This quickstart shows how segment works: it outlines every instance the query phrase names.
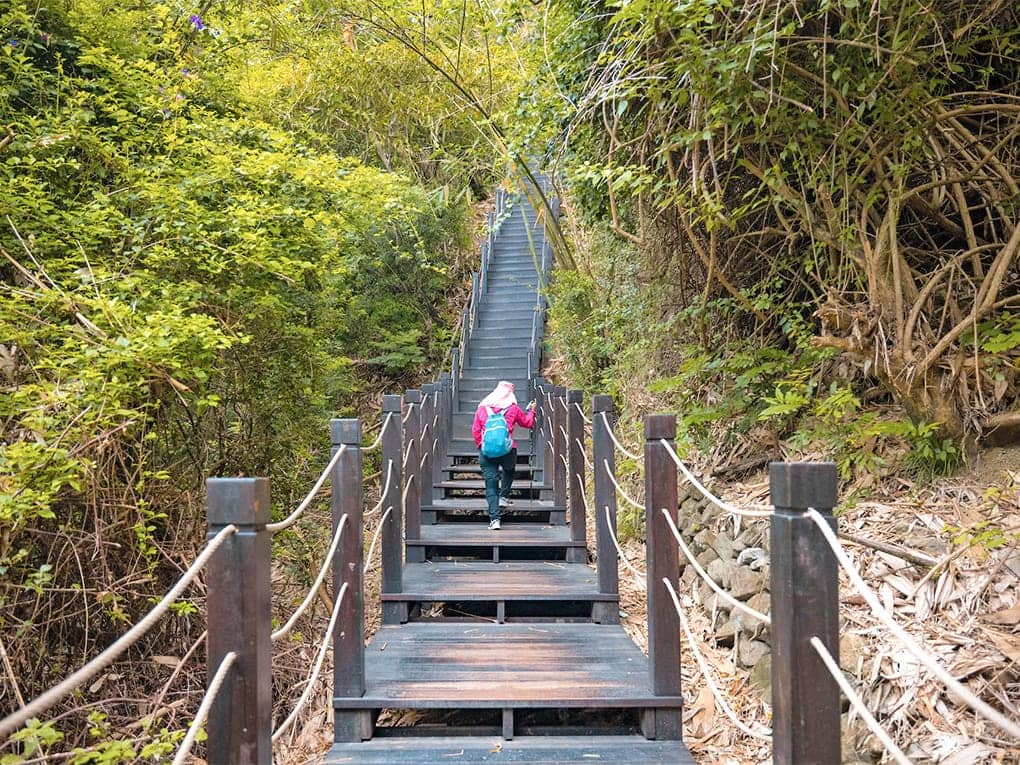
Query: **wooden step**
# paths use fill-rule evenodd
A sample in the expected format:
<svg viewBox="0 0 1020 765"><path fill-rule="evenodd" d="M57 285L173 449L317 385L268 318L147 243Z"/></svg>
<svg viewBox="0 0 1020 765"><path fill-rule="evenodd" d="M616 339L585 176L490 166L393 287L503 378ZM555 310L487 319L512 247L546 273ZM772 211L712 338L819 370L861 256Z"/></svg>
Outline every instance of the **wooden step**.
<svg viewBox="0 0 1020 765"><path fill-rule="evenodd" d="M541 524L506 523L499 532L489 530L486 523L443 523L422 526L420 538L406 540L407 546L506 547L584 547L586 543L570 540L570 527Z"/></svg>
<svg viewBox="0 0 1020 765"><path fill-rule="evenodd" d="M492 736L383 737L352 744L335 744L322 761L322 765L420 765L424 763L528 763L532 765L591 765L595 763L627 763L631 765L695 765L690 753L682 742L649 740L637 735L603 736L528 736L505 740Z"/></svg>
<svg viewBox="0 0 1020 765"><path fill-rule="evenodd" d="M552 708L681 708L681 696L655 696L651 691L648 659L619 625L536 623L467 623L415 622L380 627L366 648L366 691L359 698L334 698L335 709Z"/></svg>
<svg viewBox="0 0 1020 765"><path fill-rule="evenodd" d="M433 488L451 490L468 490L477 491L485 489L485 484L483 480L469 479L454 479L435 482ZM515 479L512 485L513 490L518 491L528 491L551 490L553 485L540 481L535 481L523 479Z"/></svg>
<svg viewBox="0 0 1020 765"><path fill-rule="evenodd" d="M498 563L475 561L462 562L433 562L404 564L401 593L384 593L380 596L384 602L416 602L483 601L487 602L556 601L617 601L618 595L598 593L597 573L586 564L555 561L507 561ZM491 531L495 535L503 531Z"/></svg>

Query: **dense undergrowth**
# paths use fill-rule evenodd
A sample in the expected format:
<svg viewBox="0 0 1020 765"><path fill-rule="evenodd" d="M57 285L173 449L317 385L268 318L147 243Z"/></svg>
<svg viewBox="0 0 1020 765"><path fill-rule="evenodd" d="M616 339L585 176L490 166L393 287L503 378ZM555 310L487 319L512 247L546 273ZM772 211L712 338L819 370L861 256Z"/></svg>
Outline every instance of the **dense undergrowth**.
<svg viewBox="0 0 1020 765"><path fill-rule="evenodd" d="M492 151L472 122L445 94L435 70L372 21L379 4L298 3L290 6L143 2L126 7L110 0L15 2L0 11L0 309L0 629L7 655L0 712L8 713L64 677L138 620L193 558L204 534L203 479L211 475L269 475L277 514L288 511L326 462L330 416L373 415L377 394L409 385L446 357L452 327L447 302L463 281L474 193L492 186ZM204 624L200 587L125 660L23 733L3 761L43 757L78 748L73 762L152 760L173 751L202 693L202 649L190 665L174 665L201 637ZM280 570L299 581L310 581L321 535L282 534ZM459 72L486 80L490 101L499 100L498 86L465 45ZM284 671L277 681L283 698L293 691Z"/></svg>
<svg viewBox="0 0 1020 765"><path fill-rule="evenodd" d="M899 470L922 475L953 471L982 437L1005 438L1017 426L1020 293L1017 76L1020 24L1015 8L1001 3L905 3L667 2L636 0L597 8L585 3L560 3L536 33L547 53L540 91L530 96L530 111L542 115L530 140L544 142L549 159L557 163L576 219L577 271L559 275L552 314L556 348L572 380L589 389L617 392L635 414L652 405L678 410L683 439L724 467L778 454L825 456L837 459L844 477Z"/></svg>

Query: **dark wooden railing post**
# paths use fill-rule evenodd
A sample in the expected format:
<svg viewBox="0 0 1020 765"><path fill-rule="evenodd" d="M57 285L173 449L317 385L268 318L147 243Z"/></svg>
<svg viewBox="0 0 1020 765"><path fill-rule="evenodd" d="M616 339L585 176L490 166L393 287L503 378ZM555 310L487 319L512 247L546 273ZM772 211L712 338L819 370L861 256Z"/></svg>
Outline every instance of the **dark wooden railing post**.
<svg viewBox="0 0 1020 765"><path fill-rule="evenodd" d="M387 394L382 397L383 434L382 439L382 465L381 484L386 490L382 497L381 512L386 517L380 537L382 566L381 591L384 595L402 592L402 577L403 551L402 534L403 528L402 479L403 444L401 414L401 396L397 394ZM398 602L382 602L382 624L398 624L407 621L406 604ZM388 471L392 471L388 481Z"/></svg>
<svg viewBox="0 0 1020 765"><path fill-rule="evenodd" d="M673 600L663 581L668 580L675 590L679 590L679 550L663 514L664 509L677 524L678 507L677 468L662 440L675 449L676 416L667 414L655 414L644 417L644 436L647 579L648 609L648 651L652 690L654 695L681 697L680 646L680 621ZM677 740L682 738L680 706L650 710L643 716L643 729L648 738Z"/></svg>
<svg viewBox="0 0 1020 765"><path fill-rule="evenodd" d="M431 507L433 503L434 466L435 450L438 446L435 420L437 411L437 385L433 383L427 383L422 386L423 397L421 426L422 438L421 449L424 460L419 471L421 477L420 494L420 502L422 507ZM423 517L423 523L429 521Z"/></svg>
<svg viewBox="0 0 1020 765"><path fill-rule="evenodd" d="M615 453L609 429L614 425L612 397L606 395L595 395L592 399L592 425L594 488L593 512L595 516L595 528L596 562L600 595L619 595L618 555L610 533L616 534L617 499L612 480L615 476ZM596 622L614 624L619 622L619 608L615 602L595 604Z"/></svg>
<svg viewBox="0 0 1020 765"><path fill-rule="evenodd" d="M567 395L567 416L569 479L569 516L571 540L582 546L567 548L567 562L583 563L587 562L586 538L586 513L584 493L585 489L585 445L586 437L582 410L583 392L579 390L570 390Z"/></svg>
<svg viewBox="0 0 1020 765"><path fill-rule="evenodd" d="M537 417L535 426L536 430L533 434L533 444L532 448L533 464L536 470L542 477L543 484L549 484L546 467L549 419L548 398L548 385L542 377L535 377L535 393Z"/></svg>
<svg viewBox="0 0 1020 765"><path fill-rule="evenodd" d="M835 531L836 522L831 512L837 501L837 473L835 463L770 463L770 489L774 511L771 527L772 711L773 763L839 762L841 754L840 737L840 690L809 641L816 635L838 662L839 655L838 634L838 579L836 558L815 522L803 514L809 507L819 511Z"/></svg>
<svg viewBox="0 0 1020 765"><path fill-rule="evenodd" d="M405 476L406 496L404 500L405 538L405 561L410 562L423 562L425 550L420 546L407 547L407 540L418 540L421 536L421 486L423 479L423 473L420 468L422 451L421 437L422 433L421 410L422 393L418 390L408 390L405 394L405 402L407 406L406 421L404 428L407 457Z"/></svg>
<svg viewBox="0 0 1020 765"><path fill-rule="evenodd" d="M347 518L332 564L332 589L334 597L339 597L343 584L347 585L333 633L333 698L361 698L365 692L363 551L363 488L361 438L361 427L359 419L333 419L329 425L333 456L342 447L345 451L336 462L331 475L331 505L332 527L334 535L343 517ZM366 711L334 709L334 742L357 742L371 737L371 719Z"/></svg>
<svg viewBox="0 0 1020 765"><path fill-rule="evenodd" d="M565 522L567 478L567 438L565 434L567 422L566 411L566 388L562 386L554 386L552 390L552 398L551 417L552 431L551 435L553 446L552 456L554 461L552 470L553 482L553 505L554 511L550 515L550 524L562 526Z"/></svg>
<svg viewBox="0 0 1020 765"><path fill-rule="evenodd" d="M272 762L271 731L272 698L271 687L270 534L266 529L270 513L270 487L267 478L210 478L206 481L208 536L210 540L225 527L233 524L238 530L225 539L207 565L207 664L210 681L226 655L233 651L237 657L208 716L208 761L230 765L268 765Z"/></svg>
<svg viewBox="0 0 1020 765"><path fill-rule="evenodd" d="M454 408L457 406L459 381L461 373L460 360L460 352L458 348L454 348L451 353L452 361L451 384L451 396Z"/></svg>

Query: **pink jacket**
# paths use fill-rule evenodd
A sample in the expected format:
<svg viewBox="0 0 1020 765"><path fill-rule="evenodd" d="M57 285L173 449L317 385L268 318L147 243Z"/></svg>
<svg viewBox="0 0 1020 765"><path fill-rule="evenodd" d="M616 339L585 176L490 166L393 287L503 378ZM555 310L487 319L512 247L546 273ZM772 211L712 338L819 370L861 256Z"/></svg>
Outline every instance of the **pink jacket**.
<svg viewBox="0 0 1020 765"><path fill-rule="evenodd" d="M519 425L530 430L534 424L536 414L534 410L524 411L516 404L511 404L506 410L505 415L508 431L512 437L514 425ZM472 427L472 432L476 446L480 448L485 423L488 417L488 411L486 407L479 406L475 414ZM516 442L512 440L512 448L516 448ZM494 411L500 411L497 407Z"/></svg>

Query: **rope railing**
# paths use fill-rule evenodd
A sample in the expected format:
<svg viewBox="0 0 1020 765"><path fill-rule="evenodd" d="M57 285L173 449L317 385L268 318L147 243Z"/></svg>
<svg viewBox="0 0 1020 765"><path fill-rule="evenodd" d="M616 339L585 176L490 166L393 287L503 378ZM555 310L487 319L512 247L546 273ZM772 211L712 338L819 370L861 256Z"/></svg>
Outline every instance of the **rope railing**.
<svg viewBox="0 0 1020 765"><path fill-rule="evenodd" d="M644 505L631 498L617 481L609 465L608 460L603 460L603 464L606 474L615 488L618 495L622 497L627 502L639 510L643 511L646 509Z"/></svg>
<svg viewBox="0 0 1020 765"><path fill-rule="evenodd" d="M310 491L294 511L286 518L279 522L267 524L266 529L272 533L286 529L294 524L304 512L316 496L347 447L343 444L333 456L318 478Z"/></svg>
<svg viewBox="0 0 1020 765"><path fill-rule="evenodd" d="M161 600L134 626L96 657L78 670L17 711L0 720L0 739L5 739L30 719L44 712L111 664L150 629L169 609L205 566L209 559L228 537L237 532L237 527L231 524L223 528L206 546L193 563Z"/></svg>
<svg viewBox="0 0 1020 765"><path fill-rule="evenodd" d="M228 652L221 661L211 681L193 720L173 760L171 765L182 765L189 761L191 751L215 701L230 669L237 659L237 654L233 652Z"/></svg>
<svg viewBox="0 0 1020 765"><path fill-rule="evenodd" d="M733 724L741 731L747 735L760 740L771 741L772 729L754 730L741 721L720 691L713 678L706 659L702 655L673 585L668 579L663 577L662 581L668 591L686 637L701 671L716 701Z"/></svg>
<svg viewBox="0 0 1020 765"><path fill-rule="evenodd" d="M365 558L365 563L363 569L363 573L367 573L370 568L374 550L382 529L393 507L388 506L375 529L368 552Z"/></svg>
<svg viewBox="0 0 1020 765"><path fill-rule="evenodd" d="M373 443L367 447L363 446L361 449L363 453L369 452L379 447L382 441L384 433L390 421L393 417L393 412L388 412L383 422L378 435Z"/></svg>
<svg viewBox="0 0 1020 765"><path fill-rule="evenodd" d="M624 565L634 576L635 585L643 589L647 588L644 580L646 573L640 571L631 563L619 544L617 537L613 529L613 525L609 507L605 506L604 510L607 521L607 529L614 546L616 549L619 559Z"/></svg>
<svg viewBox="0 0 1020 765"><path fill-rule="evenodd" d="M592 425L592 420L585 415L580 403L578 402L574 402L574 406L579 413L583 421L587 425Z"/></svg>
<svg viewBox="0 0 1020 765"><path fill-rule="evenodd" d="M373 514L381 509L391 485L393 473L393 460L387 460L386 479L382 490L380 494L380 499L370 510L365 513L366 517Z"/></svg>
<svg viewBox="0 0 1020 765"><path fill-rule="evenodd" d="M584 446L580 438L575 438L574 441L579 447L579 453L588 469L594 471L595 467L591 460L588 457L584 448Z"/></svg>
<svg viewBox="0 0 1020 765"><path fill-rule="evenodd" d="M667 452L687 480L710 502L725 511L738 516L747 517L771 517L772 512L768 510L745 510L729 504L717 497L705 487L701 483L684 464L670 444L666 440L660 441L666 448Z"/></svg>
<svg viewBox="0 0 1020 765"><path fill-rule="evenodd" d="M601 412L599 413L605 422L607 431L617 450L631 459L639 462L643 459L642 456L634 454L625 448L619 441L616 436L605 412Z"/></svg>
<svg viewBox="0 0 1020 765"><path fill-rule="evenodd" d="M911 761L893 741L887 732L867 708L860 697L849 683L841 668L817 636L813 636L810 640L811 645L819 655L829 673L867 726L899 765L912 765Z"/></svg>
<svg viewBox="0 0 1020 765"><path fill-rule="evenodd" d="M416 406L419 404L413 403L409 403L407 408L407 412L402 416L401 421L401 425L406 424Z"/></svg>
<svg viewBox="0 0 1020 765"><path fill-rule="evenodd" d="M911 654L968 706L1014 737L1020 739L1020 723L1012 720L982 700L945 670L937 660L921 647L884 607L878 597L864 581L849 558L832 529L817 510L809 509L805 514L819 529L854 588L868 604L872 612L903 644Z"/></svg>
<svg viewBox="0 0 1020 765"><path fill-rule="evenodd" d="M771 617L739 601L721 587L715 581L701 566L689 548L684 542L671 515L663 508L662 513L666 519L668 526L680 548L699 576L708 584L711 589L733 607L746 613L762 623L771 626Z"/></svg>
<svg viewBox="0 0 1020 765"><path fill-rule="evenodd" d="M326 651L330 646L333 633L340 610L340 606L348 589L348 583L344 581L337 598L329 622L311 673L306 683L305 688L290 714L271 736L271 741L275 744L283 734L293 723L307 702L315 685L321 670Z"/></svg>
<svg viewBox="0 0 1020 765"><path fill-rule="evenodd" d="M338 523L322 565L305 598L285 624L271 634L271 640L276 641L288 634L302 614L307 610L318 592L320 587L331 567L342 534L347 524L349 516L345 513Z"/></svg>

